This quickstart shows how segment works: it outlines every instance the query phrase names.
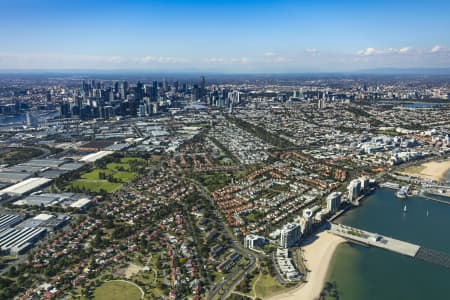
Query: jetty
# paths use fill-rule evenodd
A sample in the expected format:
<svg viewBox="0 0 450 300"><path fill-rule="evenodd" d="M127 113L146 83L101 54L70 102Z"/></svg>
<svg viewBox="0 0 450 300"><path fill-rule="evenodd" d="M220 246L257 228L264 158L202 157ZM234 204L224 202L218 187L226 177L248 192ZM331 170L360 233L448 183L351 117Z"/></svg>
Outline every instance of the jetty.
<svg viewBox="0 0 450 300"><path fill-rule="evenodd" d="M388 237L375 233L373 233L356 228L340 224L331 223L330 232L334 234L355 242L366 245L381 248L404 255L412 257L415 257L420 248L420 246L411 243Z"/></svg>
<svg viewBox="0 0 450 300"><path fill-rule="evenodd" d="M411 243L388 237L375 233L370 232L353 227L341 224L329 223L329 232L361 245L377 247L416 259L442 266L450 269L450 255L447 253L427 248Z"/></svg>

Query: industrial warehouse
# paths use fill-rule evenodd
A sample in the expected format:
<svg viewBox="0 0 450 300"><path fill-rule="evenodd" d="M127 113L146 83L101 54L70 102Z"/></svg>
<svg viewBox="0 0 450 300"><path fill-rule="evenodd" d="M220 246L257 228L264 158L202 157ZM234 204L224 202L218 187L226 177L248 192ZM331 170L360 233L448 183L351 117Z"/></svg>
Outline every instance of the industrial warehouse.
<svg viewBox="0 0 450 300"><path fill-rule="evenodd" d="M59 229L66 225L71 218L63 214L58 216L46 214L41 214L25 220L23 216L14 214L0 214L0 252L3 254L17 255L23 253L31 247L49 232Z"/></svg>
<svg viewBox="0 0 450 300"><path fill-rule="evenodd" d="M71 211L83 211L90 207L93 202L87 194L63 192L59 193L43 192L54 180L62 175L79 169L86 165L86 162L61 159L32 159L24 163L7 166L0 166L0 199L4 204L19 207L35 207L44 208L53 207L67 209ZM17 213L9 209L1 209L0 214L0 255L19 255L24 253L48 234L56 230L61 229L69 223L71 217L64 214L42 213L31 217L26 213Z"/></svg>
<svg viewBox="0 0 450 300"><path fill-rule="evenodd" d="M69 207L74 209L83 210L87 209L92 203L88 196L84 194L66 193L41 193L37 192L22 199L15 201L12 205L19 206L25 205L28 206L41 206L46 207L58 205L62 207Z"/></svg>

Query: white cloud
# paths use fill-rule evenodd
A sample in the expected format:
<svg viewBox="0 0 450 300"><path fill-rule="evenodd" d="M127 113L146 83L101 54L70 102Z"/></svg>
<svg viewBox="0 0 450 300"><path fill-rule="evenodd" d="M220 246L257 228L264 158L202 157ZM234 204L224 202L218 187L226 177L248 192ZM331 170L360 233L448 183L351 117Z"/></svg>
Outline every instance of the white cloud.
<svg viewBox="0 0 450 300"><path fill-rule="evenodd" d="M357 54L363 56L368 56L373 55L377 52L376 49L372 48L366 48L365 50L361 50L357 51Z"/></svg>
<svg viewBox="0 0 450 300"><path fill-rule="evenodd" d="M401 53L406 53L411 52L412 48L410 47L402 47L404 48L400 48L398 52Z"/></svg>
<svg viewBox="0 0 450 300"><path fill-rule="evenodd" d="M432 48L431 48L430 52L434 54L446 54L450 55L450 48L444 46L438 45L437 45Z"/></svg>
<svg viewBox="0 0 450 300"><path fill-rule="evenodd" d="M273 62L281 63L284 62L290 62L291 60L291 59L281 56L277 56L279 57L275 57L273 60Z"/></svg>
<svg viewBox="0 0 450 300"><path fill-rule="evenodd" d="M273 63L280 63L292 61L288 58L277 54L278 53L272 52L265 52L264 55L264 59L266 62Z"/></svg>
<svg viewBox="0 0 450 300"><path fill-rule="evenodd" d="M257 54L253 57L238 56L234 57L219 56L193 57L188 58L182 57L147 55L137 56L72 54L56 53L12 53L0 52L0 69L108 69L112 70L117 69L178 70L203 69L207 70L256 71L268 72L272 71L283 72L309 70L315 71L326 70L355 70L369 68L392 67L406 68L413 67L450 67L450 48L442 45L426 48L415 48L407 46L396 48L379 48L369 47L352 53L346 52L320 51L314 48L302 49L287 55L270 50Z"/></svg>
<svg viewBox="0 0 450 300"><path fill-rule="evenodd" d="M138 58L138 62L144 63L155 63L162 64L166 63L171 64L183 64L189 62L189 60L182 58L170 57L166 57L158 56L160 57L152 56L143 56L145 57Z"/></svg>
<svg viewBox="0 0 450 300"><path fill-rule="evenodd" d="M432 53L435 53L440 51L441 49L442 51L442 47L438 45L434 46L431 50Z"/></svg>
<svg viewBox="0 0 450 300"><path fill-rule="evenodd" d="M318 49L312 48L310 49L306 49L305 52L313 56L317 56L320 55L320 51L316 50Z"/></svg>
<svg viewBox="0 0 450 300"><path fill-rule="evenodd" d="M214 64L233 65L240 65L247 64L251 61L249 59L245 57L237 58L230 58L216 57L212 57L210 58L206 58L204 61L205 63L210 64Z"/></svg>
<svg viewBox="0 0 450 300"><path fill-rule="evenodd" d="M390 48L378 49L370 47L365 49L356 51L358 52L355 53L360 56L367 56L384 55L405 54L406 54L410 53L414 51L414 49L410 47L394 48Z"/></svg>
<svg viewBox="0 0 450 300"><path fill-rule="evenodd" d="M231 59L231 63L236 64L236 63L239 64L248 64L250 60L246 57L240 57L242 58Z"/></svg>

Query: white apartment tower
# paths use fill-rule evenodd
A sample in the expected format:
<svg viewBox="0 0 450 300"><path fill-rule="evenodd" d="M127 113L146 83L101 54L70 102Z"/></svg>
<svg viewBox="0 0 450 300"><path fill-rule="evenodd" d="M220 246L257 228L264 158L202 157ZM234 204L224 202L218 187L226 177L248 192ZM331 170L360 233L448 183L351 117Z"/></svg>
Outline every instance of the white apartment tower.
<svg viewBox="0 0 450 300"><path fill-rule="evenodd" d="M301 238L301 234L300 225L297 223L288 223L282 227L280 237L280 246L284 248L288 248L293 246L297 244L300 240Z"/></svg>

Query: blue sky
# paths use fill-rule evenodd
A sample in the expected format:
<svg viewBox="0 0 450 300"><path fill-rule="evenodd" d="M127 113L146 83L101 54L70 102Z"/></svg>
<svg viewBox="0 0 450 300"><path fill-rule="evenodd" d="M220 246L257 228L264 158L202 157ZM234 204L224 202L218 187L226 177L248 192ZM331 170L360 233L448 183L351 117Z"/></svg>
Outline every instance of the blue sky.
<svg viewBox="0 0 450 300"><path fill-rule="evenodd" d="M162 71L284 72L323 71L350 71L360 69L394 67L402 68L433 67L450 67L450 1L393 1L307 0L287 1L283 0L235 1L190 1L84 0L0 0L0 69L116 69Z"/></svg>

